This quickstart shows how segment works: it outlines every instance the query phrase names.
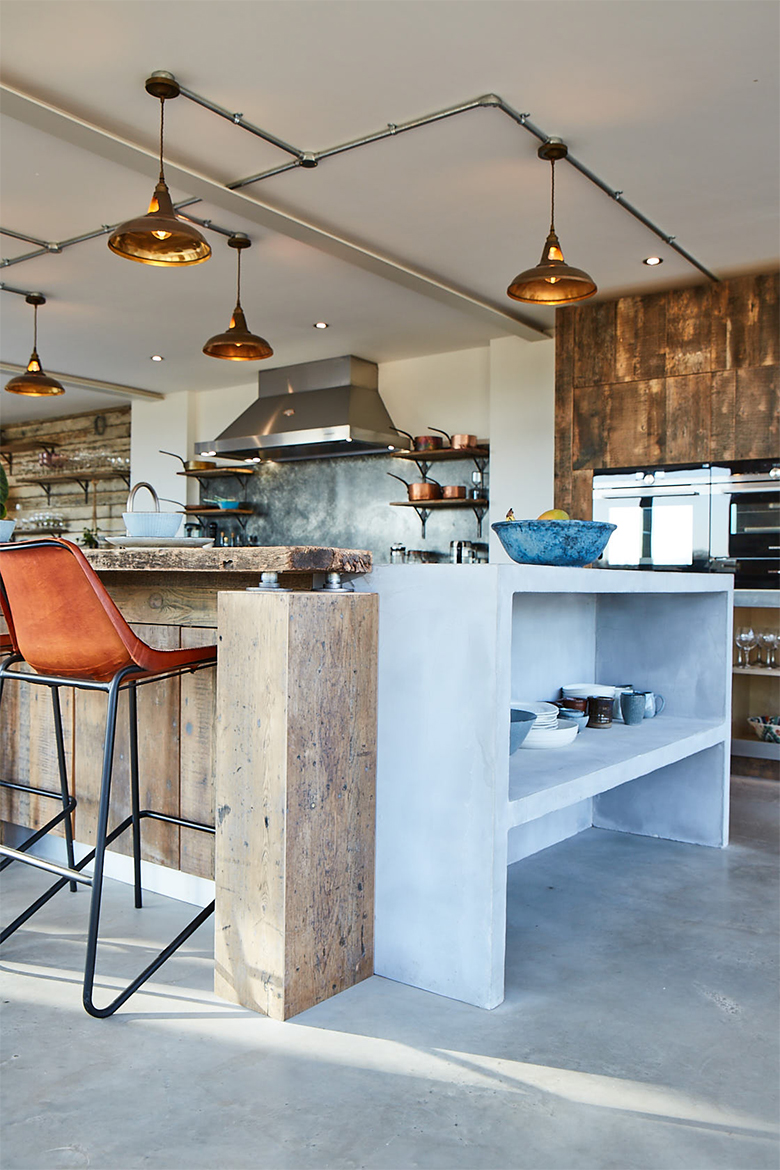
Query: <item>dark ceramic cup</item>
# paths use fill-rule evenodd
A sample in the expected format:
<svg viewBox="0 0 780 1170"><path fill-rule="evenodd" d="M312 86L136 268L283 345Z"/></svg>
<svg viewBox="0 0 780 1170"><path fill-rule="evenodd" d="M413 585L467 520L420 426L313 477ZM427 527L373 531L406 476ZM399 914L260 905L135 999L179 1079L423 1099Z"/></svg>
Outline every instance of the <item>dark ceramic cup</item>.
<svg viewBox="0 0 780 1170"><path fill-rule="evenodd" d="M598 697L590 696L587 702L588 720L587 727L592 728L605 728L612 727L613 699L606 697Z"/></svg>

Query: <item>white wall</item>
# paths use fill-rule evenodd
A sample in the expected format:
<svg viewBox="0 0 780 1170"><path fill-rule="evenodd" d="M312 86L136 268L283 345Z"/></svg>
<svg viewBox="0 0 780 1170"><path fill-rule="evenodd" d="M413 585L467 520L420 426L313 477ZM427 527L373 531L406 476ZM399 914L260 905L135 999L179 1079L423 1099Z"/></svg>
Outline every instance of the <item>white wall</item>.
<svg viewBox="0 0 780 1170"><path fill-rule="evenodd" d="M186 502L186 481L175 474L182 469L178 461L159 453L160 448L175 453L186 459L188 455L188 435L190 404L188 391L169 394L161 401L133 400L131 420L131 472L133 484L143 481L152 484L160 497ZM136 510L145 510L151 505L148 493L142 491L137 498ZM161 510L170 510L173 505L162 503Z"/></svg>
<svg viewBox="0 0 780 1170"><path fill-rule="evenodd" d="M554 396L555 342L551 340L530 343L509 336L490 343L490 523L504 519L510 506L518 519L535 518L542 512L553 507L554 473ZM500 563L511 563L492 530L490 536L490 560Z"/></svg>
<svg viewBox="0 0 780 1170"><path fill-rule="evenodd" d="M481 438L488 438L490 393L489 378L490 352L487 346L386 363L379 365L379 391L395 425L414 435L428 433L432 425L453 433L472 433Z"/></svg>
<svg viewBox="0 0 780 1170"><path fill-rule="evenodd" d="M190 417L190 457L194 457L194 444L214 439L258 397L258 381L255 367L253 367L254 378L238 386L231 386L208 391L195 392L191 395L192 401Z"/></svg>

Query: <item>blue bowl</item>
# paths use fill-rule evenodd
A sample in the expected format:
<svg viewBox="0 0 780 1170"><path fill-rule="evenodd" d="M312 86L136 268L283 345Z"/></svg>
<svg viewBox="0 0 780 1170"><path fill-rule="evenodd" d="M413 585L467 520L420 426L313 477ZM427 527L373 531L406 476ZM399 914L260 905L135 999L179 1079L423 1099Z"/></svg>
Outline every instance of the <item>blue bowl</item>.
<svg viewBox="0 0 780 1170"><path fill-rule="evenodd" d="M521 520L496 522L491 526L498 536L507 554L517 563L524 564L575 567L582 567L595 561L602 553L616 525L604 522L572 520Z"/></svg>
<svg viewBox="0 0 780 1170"><path fill-rule="evenodd" d="M510 754L520 747L529 732L535 721L536 717L534 713L528 711L517 709L512 709L510 713L511 717L510 728Z"/></svg>

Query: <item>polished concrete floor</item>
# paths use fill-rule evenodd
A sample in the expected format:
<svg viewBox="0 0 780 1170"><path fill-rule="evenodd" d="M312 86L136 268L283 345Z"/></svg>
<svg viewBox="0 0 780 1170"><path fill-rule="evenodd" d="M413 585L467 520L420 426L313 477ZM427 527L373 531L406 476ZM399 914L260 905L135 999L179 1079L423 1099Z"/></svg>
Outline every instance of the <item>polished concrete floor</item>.
<svg viewBox="0 0 780 1170"><path fill-rule="evenodd" d="M763 780L735 780L731 847L723 851L592 830L511 867L506 1002L490 1013L376 977L282 1025L219 1001L213 996L210 925L205 926L142 992L105 1022L87 1017L79 1002L86 895L63 893L2 948L2 1168L88 1167L92 1170L238 1170L242 1168L488 1168L492 1170L775 1169L778 1165L778 785ZM111 883L104 966L114 974L141 969L144 944L169 933L190 909L154 895L142 914L128 910L128 888ZM42 878L15 865L3 901L3 919Z"/></svg>

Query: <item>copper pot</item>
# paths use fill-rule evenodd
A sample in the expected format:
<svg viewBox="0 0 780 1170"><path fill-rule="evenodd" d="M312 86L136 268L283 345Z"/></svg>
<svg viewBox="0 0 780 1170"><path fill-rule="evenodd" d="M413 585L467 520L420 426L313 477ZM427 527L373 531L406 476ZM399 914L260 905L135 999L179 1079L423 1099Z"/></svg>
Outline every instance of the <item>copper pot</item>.
<svg viewBox="0 0 780 1170"><path fill-rule="evenodd" d="M165 454L177 459L181 462L184 471L208 470L217 468L217 464L211 461L197 460L196 459L186 460L174 453L164 451L160 449L159 453Z"/></svg>
<svg viewBox="0 0 780 1170"><path fill-rule="evenodd" d="M414 483L409 483L398 476L388 472L389 476L398 480L404 484L407 488L409 501L414 502L437 500L442 499L442 489L440 484L436 481L428 479Z"/></svg>
<svg viewBox="0 0 780 1170"><path fill-rule="evenodd" d="M466 499L466 486L446 485L442 487L442 498L446 500L449 499Z"/></svg>
<svg viewBox="0 0 780 1170"><path fill-rule="evenodd" d="M438 431L447 438L452 450L474 449L477 445L477 436L468 434L456 434L450 435L446 432L442 431L438 428L433 427L430 429Z"/></svg>
<svg viewBox="0 0 780 1170"><path fill-rule="evenodd" d="M393 427L392 429L408 438L412 444L413 451L422 452L438 450L442 449L443 445L443 440L437 435L422 435L414 437L409 433L398 428Z"/></svg>

